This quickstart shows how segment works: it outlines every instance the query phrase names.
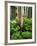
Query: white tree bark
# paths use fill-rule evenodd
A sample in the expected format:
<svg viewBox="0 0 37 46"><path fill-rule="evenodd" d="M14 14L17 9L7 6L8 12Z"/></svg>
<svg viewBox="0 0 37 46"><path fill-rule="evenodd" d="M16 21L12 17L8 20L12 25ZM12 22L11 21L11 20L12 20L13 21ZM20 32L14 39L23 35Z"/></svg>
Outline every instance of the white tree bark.
<svg viewBox="0 0 37 46"><path fill-rule="evenodd" d="M28 6L27 8L27 17L28 15Z"/></svg>
<svg viewBox="0 0 37 46"><path fill-rule="evenodd" d="M23 25L23 21L24 11L24 7L21 7L21 28Z"/></svg>
<svg viewBox="0 0 37 46"><path fill-rule="evenodd" d="M17 7L17 17L19 18L19 22L21 27L23 26L23 17L24 17L24 7L22 6L21 9L19 7ZM20 10L21 10L21 13L20 13ZM20 9L20 10L19 10Z"/></svg>
<svg viewBox="0 0 37 46"><path fill-rule="evenodd" d="M26 6L25 8L25 17L26 15Z"/></svg>
<svg viewBox="0 0 37 46"><path fill-rule="evenodd" d="M18 16L18 5L17 7L17 18Z"/></svg>

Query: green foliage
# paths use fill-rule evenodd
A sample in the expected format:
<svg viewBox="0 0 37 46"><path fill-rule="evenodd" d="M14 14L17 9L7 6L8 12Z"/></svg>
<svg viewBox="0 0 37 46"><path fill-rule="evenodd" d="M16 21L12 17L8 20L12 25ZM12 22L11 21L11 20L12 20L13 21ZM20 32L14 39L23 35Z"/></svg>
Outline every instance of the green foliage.
<svg viewBox="0 0 37 46"><path fill-rule="evenodd" d="M15 20L13 21L11 21L10 24L10 29L11 35L15 32L17 32L20 28L17 24Z"/></svg>
<svg viewBox="0 0 37 46"><path fill-rule="evenodd" d="M22 37L20 34L20 32L15 32L17 33L13 33L12 38L13 39L21 39Z"/></svg>
<svg viewBox="0 0 37 46"><path fill-rule="evenodd" d="M24 28L23 26L24 30L28 31L32 31L32 19L30 18L26 18L28 17L24 18Z"/></svg>
<svg viewBox="0 0 37 46"><path fill-rule="evenodd" d="M28 31L24 32L19 32L13 33L13 36L12 34L11 39L16 39L14 40L19 39L31 39L32 37L32 32L26 32Z"/></svg>
<svg viewBox="0 0 37 46"><path fill-rule="evenodd" d="M26 39L32 38L32 32L25 31L27 32L22 32L22 37Z"/></svg>
<svg viewBox="0 0 37 46"><path fill-rule="evenodd" d="M10 24L10 39L31 39L32 37L32 31L31 33L32 29L32 19L30 18L25 17L24 20L24 24L22 28L24 31L21 31L21 29L16 20L18 19L16 19L11 21Z"/></svg>

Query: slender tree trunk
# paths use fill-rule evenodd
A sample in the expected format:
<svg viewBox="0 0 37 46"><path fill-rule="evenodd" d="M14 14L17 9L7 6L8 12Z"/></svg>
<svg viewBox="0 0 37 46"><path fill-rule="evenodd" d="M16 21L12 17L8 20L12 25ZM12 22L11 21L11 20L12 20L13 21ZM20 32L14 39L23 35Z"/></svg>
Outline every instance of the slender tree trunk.
<svg viewBox="0 0 37 46"><path fill-rule="evenodd" d="M25 17L27 13L26 12L26 6L25 9Z"/></svg>
<svg viewBox="0 0 37 46"><path fill-rule="evenodd" d="M28 16L28 6L27 8L27 18Z"/></svg>
<svg viewBox="0 0 37 46"><path fill-rule="evenodd" d="M19 13L18 12L18 5L17 8L17 18Z"/></svg>
<svg viewBox="0 0 37 46"><path fill-rule="evenodd" d="M24 7L21 7L21 28L23 25L23 21L24 11Z"/></svg>
<svg viewBox="0 0 37 46"><path fill-rule="evenodd" d="M21 7L17 7L17 13L18 23L20 27L21 19Z"/></svg>

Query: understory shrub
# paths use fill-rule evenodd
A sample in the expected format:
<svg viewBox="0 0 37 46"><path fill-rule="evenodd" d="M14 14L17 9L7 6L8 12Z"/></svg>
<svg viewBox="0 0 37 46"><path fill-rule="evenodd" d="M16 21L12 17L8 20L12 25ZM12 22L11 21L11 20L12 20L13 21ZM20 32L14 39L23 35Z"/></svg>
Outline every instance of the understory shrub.
<svg viewBox="0 0 37 46"><path fill-rule="evenodd" d="M25 31L27 32L19 32L13 33L13 36L12 34L11 39L16 39L14 40L19 39L31 39L32 37L32 32Z"/></svg>
<svg viewBox="0 0 37 46"><path fill-rule="evenodd" d="M23 25L24 30L28 31L32 31L32 19L30 18L26 18L28 17L24 18L24 27Z"/></svg>
<svg viewBox="0 0 37 46"><path fill-rule="evenodd" d="M22 35L23 39L28 39L32 38L32 32L31 32L25 31L27 32L22 32Z"/></svg>
<svg viewBox="0 0 37 46"><path fill-rule="evenodd" d="M10 39L31 39L32 37L32 19L30 18L25 17L24 20L24 24L22 28L23 31L21 31L20 25L19 27L17 20L16 22L16 18L15 20L11 20L10 25Z"/></svg>

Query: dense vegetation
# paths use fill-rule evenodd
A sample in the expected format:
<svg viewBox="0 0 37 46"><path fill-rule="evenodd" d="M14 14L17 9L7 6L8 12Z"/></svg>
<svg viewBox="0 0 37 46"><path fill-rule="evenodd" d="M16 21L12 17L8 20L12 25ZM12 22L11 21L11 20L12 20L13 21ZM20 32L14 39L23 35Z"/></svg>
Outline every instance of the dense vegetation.
<svg viewBox="0 0 37 46"><path fill-rule="evenodd" d="M27 17L26 17L22 20L24 20L24 24L22 28L20 27L16 20L16 17L15 20L11 20L10 25L10 39L31 39L32 37L32 19Z"/></svg>

